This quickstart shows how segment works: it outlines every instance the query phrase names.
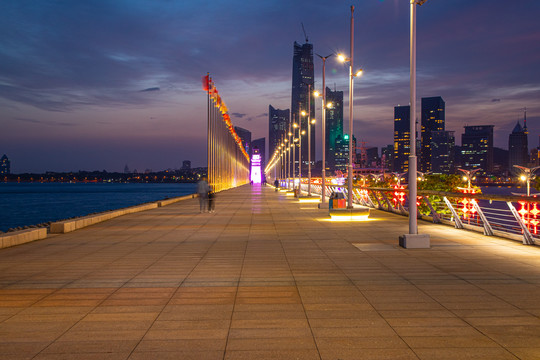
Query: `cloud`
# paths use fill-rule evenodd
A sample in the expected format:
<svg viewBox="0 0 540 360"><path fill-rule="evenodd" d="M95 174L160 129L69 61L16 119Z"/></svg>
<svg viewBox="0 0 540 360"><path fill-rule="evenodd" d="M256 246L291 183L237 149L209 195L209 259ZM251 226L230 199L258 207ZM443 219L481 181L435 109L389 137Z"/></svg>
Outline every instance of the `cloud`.
<svg viewBox="0 0 540 360"><path fill-rule="evenodd" d="M502 100L498 98L495 98L490 101L492 102L499 102Z"/></svg>
<svg viewBox="0 0 540 360"><path fill-rule="evenodd" d="M35 124L41 124L51 126L66 126L68 127L77 125L74 123L65 122L57 121L52 121L40 120L29 118L24 118L18 117L14 119L14 120Z"/></svg>
<svg viewBox="0 0 540 360"><path fill-rule="evenodd" d="M152 88L147 88L143 90L140 90L140 92L149 92L160 91L160 88L158 87L150 87Z"/></svg>
<svg viewBox="0 0 540 360"><path fill-rule="evenodd" d="M235 112L230 114L235 117L240 119L244 118L247 114L243 113L239 113Z"/></svg>

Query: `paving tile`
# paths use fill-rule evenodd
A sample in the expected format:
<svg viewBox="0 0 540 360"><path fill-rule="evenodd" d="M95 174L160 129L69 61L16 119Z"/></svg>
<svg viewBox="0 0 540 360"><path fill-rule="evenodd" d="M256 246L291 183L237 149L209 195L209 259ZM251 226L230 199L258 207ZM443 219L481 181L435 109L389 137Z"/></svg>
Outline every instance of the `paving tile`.
<svg viewBox="0 0 540 360"><path fill-rule="evenodd" d="M263 360L280 360L285 359L308 360L320 360L320 354L315 350L304 349L302 350L227 350L225 354L224 360L250 360L254 359Z"/></svg>
<svg viewBox="0 0 540 360"><path fill-rule="evenodd" d="M373 209L370 222L335 223L324 220L325 214L313 206L304 205L264 187L243 187L220 193L216 214L199 214L197 198L145 212L128 215L68 234L54 235L42 241L0 251L0 264L9 264L0 275L0 358L19 359L327 359L539 359L540 327L540 272L537 248L506 240L419 221L419 232L432 234L432 249L409 250L398 247L398 236L408 231L407 218Z"/></svg>

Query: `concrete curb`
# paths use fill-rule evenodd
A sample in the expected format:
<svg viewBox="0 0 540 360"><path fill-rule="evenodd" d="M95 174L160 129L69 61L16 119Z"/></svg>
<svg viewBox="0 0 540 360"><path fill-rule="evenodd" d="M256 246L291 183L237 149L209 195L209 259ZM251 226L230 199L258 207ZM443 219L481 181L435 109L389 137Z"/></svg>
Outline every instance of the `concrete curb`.
<svg viewBox="0 0 540 360"><path fill-rule="evenodd" d="M124 215L148 210L169 205L181 201L198 197L197 193L183 196L135 206L101 213L63 221L55 222L50 225L49 233L54 234L58 234L67 233L92 225L118 217ZM47 228L38 228L36 229L28 229L19 231L0 234L0 249L22 244L47 238Z"/></svg>
<svg viewBox="0 0 540 360"><path fill-rule="evenodd" d="M141 205L98 214L69 220L52 223L50 226L50 233L54 234L61 233L66 233L98 223L118 217L124 215L156 208L158 207L158 203L149 203Z"/></svg>
<svg viewBox="0 0 540 360"><path fill-rule="evenodd" d="M37 240L43 239L47 237L47 228L39 228L35 229L30 229L18 231L17 232L1 234L0 237L0 248L5 248Z"/></svg>

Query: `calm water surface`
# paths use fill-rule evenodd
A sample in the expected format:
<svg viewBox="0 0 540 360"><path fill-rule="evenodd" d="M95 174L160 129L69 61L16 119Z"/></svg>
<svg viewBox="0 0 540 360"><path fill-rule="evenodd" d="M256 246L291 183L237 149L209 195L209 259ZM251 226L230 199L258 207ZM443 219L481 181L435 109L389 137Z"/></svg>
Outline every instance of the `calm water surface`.
<svg viewBox="0 0 540 360"><path fill-rule="evenodd" d="M100 183L0 183L0 231L6 231L10 228L32 225L100 212L122 208L159 200L191 194L196 192L196 184L122 184Z"/></svg>

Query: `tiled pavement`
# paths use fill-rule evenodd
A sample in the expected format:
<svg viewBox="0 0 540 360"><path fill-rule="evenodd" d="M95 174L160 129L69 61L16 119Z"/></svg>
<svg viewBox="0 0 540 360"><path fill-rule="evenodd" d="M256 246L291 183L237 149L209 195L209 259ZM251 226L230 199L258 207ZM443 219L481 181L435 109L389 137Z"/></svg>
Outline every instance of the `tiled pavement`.
<svg viewBox="0 0 540 360"><path fill-rule="evenodd" d="M504 239L486 237L476 233L420 222L420 233L431 233L432 249L402 249L397 246L398 236L408 231L407 218L374 210L368 222L344 223L329 222L315 204L301 204L268 188L246 186L219 194L215 214L199 214L197 199L122 217L70 233L0 251L0 359L376 359L540 359L540 249Z"/></svg>

